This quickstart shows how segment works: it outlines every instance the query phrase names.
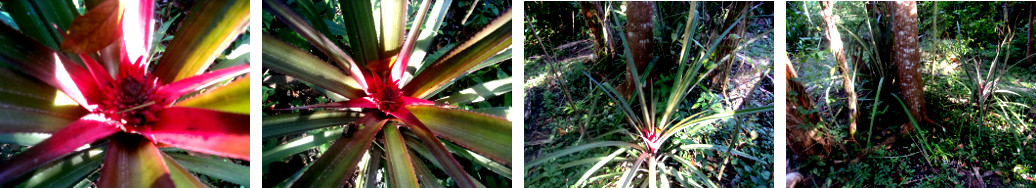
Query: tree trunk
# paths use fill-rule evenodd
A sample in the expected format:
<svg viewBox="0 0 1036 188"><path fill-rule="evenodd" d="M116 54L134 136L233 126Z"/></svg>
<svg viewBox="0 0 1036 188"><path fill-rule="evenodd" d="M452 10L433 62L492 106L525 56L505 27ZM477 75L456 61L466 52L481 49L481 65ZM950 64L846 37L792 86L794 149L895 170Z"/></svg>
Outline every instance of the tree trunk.
<svg viewBox="0 0 1036 188"><path fill-rule="evenodd" d="M605 52L606 46L604 43L604 34L602 22L600 22L598 11L596 9L596 4L599 4L599 2L579 2L581 12L585 18L586 27L589 31L591 39L594 45L594 52L596 56L600 57L601 53Z"/></svg>
<svg viewBox="0 0 1036 188"><path fill-rule="evenodd" d="M633 62L637 70L628 70L626 73L626 81L620 87L620 92L625 98L629 98L636 91L632 89L635 87L633 76L629 71L633 71L642 72L650 62L652 58L652 49L654 14L655 6L654 2L628 2L626 11L627 21L625 27L625 34L627 38L626 45L628 45L632 56ZM641 75L641 77L649 77L649 75Z"/></svg>
<svg viewBox="0 0 1036 188"><path fill-rule="evenodd" d="M811 127L819 122L819 115L814 111L814 107L810 97L802 84L797 81L798 77L793 67L792 63L785 58L786 66L787 90L786 95L786 119L787 123L786 136L786 143L796 155L801 155L816 156L824 158L832 151L832 143L827 136L817 129Z"/></svg>
<svg viewBox="0 0 1036 188"><path fill-rule="evenodd" d="M850 137L853 137L856 131L857 109L857 97L853 87L855 87L850 74L851 72L848 65L842 41L836 27L837 21L833 12L833 2L825 1L821 3L822 11L822 15L827 24L825 30L828 41L829 39L830 48L829 48L834 55L838 68L841 73L842 77L843 88L847 96L847 104L849 108ZM915 30L914 34L916 35L916 14L914 26Z"/></svg>
<svg viewBox="0 0 1036 188"><path fill-rule="evenodd" d="M1028 56L1033 55L1036 51L1036 47L1034 47L1033 39L1035 30L1034 29L1034 19L1034 15L1036 11L1036 2L1033 2L1030 10L1029 11L1029 27L1027 41L1027 51L1026 55L1028 62L1031 66L1036 65L1036 64L1033 64L1033 58Z"/></svg>
<svg viewBox="0 0 1036 188"><path fill-rule="evenodd" d="M588 2L584 1L579 3L581 8L581 11L586 19L586 27L590 30L591 38L594 43L595 55L597 57L601 57L612 54L614 45L610 37L612 34L611 29L608 25L607 14L601 2Z"/></svg>
<svg viewBox="0 0 1036 188"><path fill-rule="evenodd" d="M893 53L897 71L897 77L901 91L901 96L909 110L911 115L919 122L929 122L935 124L926 116L923 86L924 87L923 79L918 70L921 69L920 54L918 47L918 20L917 15L916 2L910 1L904 2L895 2L894 14L892 31L895 37L893 48ZM913 126L908 126L903 129L908 132L913 130Z"/></svg>
<svg viewBox="0 0 1036 188"><path fill-rule="evenodd" d="M938 23L939 13L938 15L939 10L938 1L936 1L932 3L934 3L932 15L933 20L932 23L932 36L930 36L934 39L938 39L939 37L940 31L938 28Z"/></svg>
<svg viewBox="0 0 1036 188"><path fill-rule="evenodd" d="M742 40L746 40L743 38L746 28L747 18L742 20L739 22L734 22L743 14L748 14L752 4L751 2L732 2L728 9L729 10L733 10L727 14L725 20L718 31L721 32L731 25L736 24L735 28L726 36L718 36L724 38L717 49L715 55L716 60L720 60L726 56L730 57L725 61L720 62L716 71L711 75L712 79L712 88L721 91L726 91L728 78L730 74L733 65L736 59L736 51L734 51L740 44ZM740 37L737 38L728 37L735 34Z"/></svg>

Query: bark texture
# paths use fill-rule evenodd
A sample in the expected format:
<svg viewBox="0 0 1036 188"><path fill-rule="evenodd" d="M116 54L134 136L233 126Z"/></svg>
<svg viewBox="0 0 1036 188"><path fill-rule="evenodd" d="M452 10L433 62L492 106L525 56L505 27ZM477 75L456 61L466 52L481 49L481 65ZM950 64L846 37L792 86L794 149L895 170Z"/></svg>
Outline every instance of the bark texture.
<svg viewBox="0 0 1036 188"><path fill-rule="evenodd" d="M815 109L810 97L802 84L797 81L798 78L791 62L786 60L786 67L787 89L786 96L786 118L787 122L786 133L786 142L796 155L817 156L823 158L830 154L832 150L832 142L827 135L823 135L823 132L817 129L811 128L812 125L816 125L819 121L819 117L814 110Z"/></svg>
<svg viewBox="0 0 1036 188"><path fill-rule="evenodd" d="M614 47L613 40L611 40L612 30L606 25L609 23L607 19L607 12L603 9L605 9L601 2L587 2L579 2L582 14L585 18L587 28L590 30L591 39L594 43L595 55L598 57L611 54Z"/></svg>
<svg viewBox="0 0 1036 188"><path fill-rule="evenodd" d="M1026 57L1030 57L1031 58L1027 58L1028 63L1032 66L1036 64L1033 64L1033 58L1031 57L1030 56L1036 53L1036 47L1034 47L1033 39L1035 30L1034 29L1034 19L1034 15L1036 11L1036 2L1032 2L1031 7L1029 11L1029 24L1027 42L1027 50Z"/></svg>
<svg viewBox="0 0 1036 188"><path fill-rule="evenodd" d="M712 88L721 91L726 91L728 78L736 58L736 53L735 49L740 45L742 40L747 40L743 38L747 27L746 26L749 19L736 20L743 14L748 14L754 3L752 2L732 2L727 8L731 11L727 13L725 21L720 26L721 29L716 32L721 32L731 25L736 25L728 36L719 36L724 38L716 50L715 58L719 59L728 56L730 57L721 63L712 77ZM736 35L740 37L730 37L733 35Z"/></svg>
<svg viewBox="0 0 1036 188"><path fill-rule="evenodd" d="M840 34L837 29L837 21L833 12L833 2L826 1L821 2L822 12L821 14L826 23L825 32L830 45L829 49L833 54L842 78L843 88L847 96L847 102L849 109L849 113L850 133L851 137L855 135L856 130L857 110L857 97L855 91L855 85L853 82L850 69L846 60L846 56L842 40ZM916 37L916 17L914 18L914 34ZM915 49L916 47L916 40L915 42Z"/></svg>
<svg viewBox="0 0 1036 188"><path fill-rule="evenodd" d="M627 21L625 27L625 33L627 40L625 44L629 46L634 64L637 70L632 71L642 72L650 62L652 58L652 45L655 2L628 2L626 10ZM626 81L620 87L620 92L625 98L629 98L634 91L634 86L632 74L626 71ZM641 77L646 77L650 75L641 75Z"/></svg>
<svg viewBox="0 0 1036 188"><path fill-rule="evenodd" d="M904 2L895 2L893 24L892 30L895 37L893 48L894 61L897 69L897 77L901 91L901 97L908 108L911 116L919 122L933 122L926 116L924 94L924 84L921 76L918 70L921 68L920 55L917 38L918 34L918 21L916 7L916 2L910 1ZM905 130L912 130L912 126L908 126Z"/></svg>

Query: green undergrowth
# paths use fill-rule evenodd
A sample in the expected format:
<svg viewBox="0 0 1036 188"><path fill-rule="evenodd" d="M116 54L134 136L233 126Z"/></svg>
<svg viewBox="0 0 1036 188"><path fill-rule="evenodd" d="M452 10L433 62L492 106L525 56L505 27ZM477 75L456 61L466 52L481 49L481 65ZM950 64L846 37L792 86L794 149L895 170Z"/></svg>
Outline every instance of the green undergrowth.
<svg viewBox="0 0 1036 188"><path fill-rule="evenodd" d="M813 127L826 131L826 136L837 143L831 155L823 159L816 156L794 156L793 152L787 152L791 161L789 172L796 171L806 175L805 185L821 187L846 186L850 187L873 186L963 187L981 185L993 187L1034 186L1036 173L1032 169L1036 163L1036 126L1033 106L1036 102L1032 89L1036 87L1036 69L1020 66L1006 70L998 85L1000 92L995 92L987 103L986 114L982 114L972 95L972 82L963 71L975 71L974 62L986 63L986 67L979 69L985 74L996 48L963 47L966 55L952 53L953 40L922 41L922 52L925 98L928 117L945 127L941 128L925 123L919 123L919 130L907 135L899 135L896 141L887 147L880 147L868 155L861 155L867 147L878 145L887 138L898 134L900 126L909 122L906 112L894 96L899 94L899 87L890 79L881 80L867 75L857 75L856 86L860 114L855 137L849 137L846 98L833 58L828 51L807 51L792 54L799 75L823 120ZM1007 62L1016 62L1016 58Z"/></svg>

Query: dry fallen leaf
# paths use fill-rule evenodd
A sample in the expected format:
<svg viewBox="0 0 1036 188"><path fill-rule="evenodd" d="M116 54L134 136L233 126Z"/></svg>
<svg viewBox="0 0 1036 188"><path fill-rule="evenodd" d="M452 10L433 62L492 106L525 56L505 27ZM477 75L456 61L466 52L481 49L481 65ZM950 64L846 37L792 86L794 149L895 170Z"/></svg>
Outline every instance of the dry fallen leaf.
<svg viewBox="0 0 1036 188"><path fill-rule="evenodd" d="M120 38L122 33L120 25L122 18L123 8L118 2L118 0L107 0L89 10L82 16L75 18L70 26L66 36L60 47L62 51L77 53L86 53L95 52L111 44Z"/></svg>

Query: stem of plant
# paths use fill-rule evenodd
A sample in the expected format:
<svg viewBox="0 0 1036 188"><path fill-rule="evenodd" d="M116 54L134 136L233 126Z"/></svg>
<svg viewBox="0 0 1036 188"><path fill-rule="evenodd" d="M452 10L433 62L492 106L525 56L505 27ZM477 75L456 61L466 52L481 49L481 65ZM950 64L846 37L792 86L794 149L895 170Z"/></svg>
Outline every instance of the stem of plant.
<svg viewBox="0 0 1036 188"><path fill-rule="evenodd" d="M552 71L560 75L555 76L555 80L560 84L566 98L571 109L575 111L576 109L567 85L559 76L563 76L563 73L559 72L557 69L556 61L550 53L552 53L543 45L544 41L539 36L531 22L526 22L526 23L537 39L541 47L545 53L545 56L547 56L548 62L551 66Z"/></svg>
<svg viewBox="0 0 1036 188"><path fill-rule="evenodd" d="M884 78L883 76L879 81L878 89L876 95L874 99L875 101L873 107L872 105L872 109L868 131L868 136L866 141L867 145L866 149L871 147L871 143L870 141L872 137L873 124L880 100L881 88L882 90Z"/></svg>
<svg viewBox="0 0 1036 188"><path fill-rule="evenodd" d="M120 114L123 113L130 111L139 109L152 105L156 104L155 103L154 101L150 101L150 102L145 103L138 106L137 106L127 109L118 112L116 112Z"/></svg>
<svg viewBox="0 0 1036 188"><path fill-rule="evenodd" d="M648 162L648 170L649 174L648 181L648 187L651 188L656 188L657 186L657 179L658 177L656 163L657 163L657 159L652 153L652 155L647 158L649 158Z"/></svg>

